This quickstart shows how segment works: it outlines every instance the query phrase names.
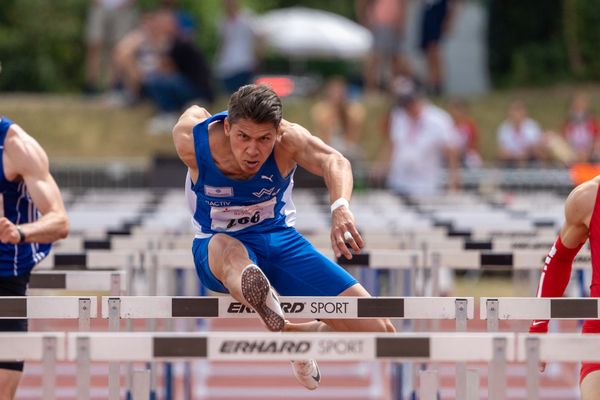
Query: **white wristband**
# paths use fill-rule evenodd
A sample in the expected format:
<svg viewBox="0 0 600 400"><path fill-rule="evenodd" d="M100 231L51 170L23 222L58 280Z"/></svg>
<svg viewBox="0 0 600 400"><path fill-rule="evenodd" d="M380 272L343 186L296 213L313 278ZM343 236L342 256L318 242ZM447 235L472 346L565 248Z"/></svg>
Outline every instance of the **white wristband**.
<svg viewBox="0 0 600 400"><path fill-rule="evenodd" d="M345 198L341 197L340 198L336 200L332 203L330 207L331 213L332 213L338 208L342 206L347 206L345 207L349 208L349 202Z"/></svg>

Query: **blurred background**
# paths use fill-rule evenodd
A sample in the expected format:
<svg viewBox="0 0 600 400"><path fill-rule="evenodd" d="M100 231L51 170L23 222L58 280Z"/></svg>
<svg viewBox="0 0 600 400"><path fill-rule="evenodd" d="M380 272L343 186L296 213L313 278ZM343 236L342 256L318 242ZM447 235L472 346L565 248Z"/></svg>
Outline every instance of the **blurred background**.
<svg viewBox="0 0 600 400"><path fill-rule="evenodd" d="M358 188L385 184L385 170L372 161L379 158L387 137L394 136L393 117L400 95L392 83L400 76L410 77L420 98L450 113L455 126L452 148L463 172L458 187L475 188L488 169L497 166L552 171L553 175L540 175L545 184L570 185L573 165L594 162L598 156L596 116L599 98L600 60L595 53L600 35L600 3L596 0L532 0L371 1L205 0L63 0L51 2L40 0L4 0L0 17L0 112L16 121L41 142L49 154L60 185L157 186L173 184L173 179L161 180L159 174L146 173L175 164L169 132L180 112L191 104L200 104L213 113L226 108L228 94L244 83L269 82L284 99L286 119L300 123L354 160ZM514 134L522 124L527 132L525 143ZM512 173L495 179L501 183L517 177Z"/></svg>
<svg viewBox="0 0 600 400"><path fill-rule="evenodd" d="M108 253L114 236L146 233L155 249L172 249L177 238L188 256L192 234L183 193L185 169L176 156L170 133L182 110L195 103L214 113L226 109L229 95L246 83L269 83L284 100L284 118L303 125L352 161L355 179L353 209L367 242L367 252L385 247L424 251L451 249L511 251L535 250L540 261L528 280L521 271L473 270L440 273L440 294L467 296L521 296L534 294L538 271L562 224L564 196L578 183L600 174L600 56L600 0L102 0L2 0L0 16L0 114L12 119L40 142L50 157L51 170L63 192L71 224L71 242L57 243L57 253L88 250L87 240L100 238ZM329 248L329 204L321 180L299 169L295 177L295 202L298 208L297 229L322 248ZM335 364L323 376L340 376L338 388L322 390L310 398L404 399L390 394L391 371L357 363L357 376L374 375L362 384L365 392L347 386L348 379ZM239 390L248 399L280 398L268 374L295 388L290 372L275 366L266 373L243 366L232 373L251 373ZM572 364L545 375L543 399L578 399L577 368ZM197 384L198 398L240 399L239 395L227 397L232 387L231 370L199 367L213 386ZM24 382L19 398L40 398L38 381ZM586 295L588 275L580 273L569 295ZM510 372L519 379L509 399L525 398L522 369ZM386 276L362 273L375 288ZM446 388L440 399L455 399L454 389ZM307 398L303 388L288 397ZM105 398L106 384L100 388L95 398ZM146 272L142 270L132 281L142 282ZM60 398L73 398L74 389ZM455 372L445 368L446 379ZM397 394L411 387L396 387ZM526 331L523 323L513 329ZM578 330L574 322L566 330Z"/></svg>

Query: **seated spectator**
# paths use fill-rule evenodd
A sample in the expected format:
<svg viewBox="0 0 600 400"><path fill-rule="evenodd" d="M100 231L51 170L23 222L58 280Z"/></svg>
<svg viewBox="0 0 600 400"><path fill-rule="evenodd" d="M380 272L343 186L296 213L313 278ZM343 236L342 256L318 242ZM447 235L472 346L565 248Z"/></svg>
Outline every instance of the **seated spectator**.
<svg viewBox="0 0 600 400"><path fill-rule="evenodd" d="M504 166L513 167L523 167L541 159L542 151L542 140L543 134L539 124L528 116L525 104L521 101L517 100L510 104L508 110L508 118L502 122L497 131L498 151L498 159Z"/></svg>
<svg viewBox="0 0 600 400"><path fill-rule="evenodd" d="M459 135L459 145L461 164L467 167L476 167L481 166L482 161L478 145L478 130L476 124L469 115L466 101L459 99L455 99L450 104L448 110L454 122L455 128Z"/></svg>
<svg viewBox="0 0 600 400"><path fill-rule="evenodd" d="M210 104L214 98L210 80L210 70L207 63L199 49L190 41L180 36L179 25L174 12L163 10L156 14L158 31L163 33L164 37L157 42L158 47L163 49L161 68L145 77L144 86L148 95L157 107L159 112L150 122L148 129L149 133L170 133L183 108L193 101L205 105Z"/></svg>
<svg viewBox="0 0 600 400"><path fill-rule="evenodd" d="M206 105L211 103L214 97L210 81L210 71L207 63L199 49L185 37L180 37L180 29L174 12L163 9L146 16L145 22L138 31L125 38L123 44L119 48L119 63L122 67L124 82L130 96L147 96L154 103L159 113L150 121L148 129L150 133L169 133L176 122L181 110L193 100Z"/></svg>
<svg viewBox="0 0 600 400"><path fill-rule="evenodd" d="M315 129L315 133L325 142L343 154L352 162L360 162L362 156L359 142L364 124L365 116L365 110L361 104L357 102L352 102L348 100L346 81L340 77L333 77L326 85L323 98L312 107L311 114Z"/></svg>
<svg viewBox="0 0 600 400"><path fill-rule="evenodd" d="M571 148L575 155L575 162L582 162L584 163L591 162L598 153L600 142L600 127L597 119L591 114L589 98L585 93L580 92L575 94L570 103L566 119L563 125L562 134L564 138Z"/></svg>
<svg viewBox="0 0 600 400"><path fill-rule="evenodd" d="M151 12L146 12L141 15L137 27L122 38L117 44L113 52L113 63L115 67L115 78L113 99L119 104L123 103L127 105L132 105L139 101L143 96L143 83L144 77L149 75L159 69L162 55L162 50L156 46L156 41L153 34L157 31L155 15Z"/></svg>

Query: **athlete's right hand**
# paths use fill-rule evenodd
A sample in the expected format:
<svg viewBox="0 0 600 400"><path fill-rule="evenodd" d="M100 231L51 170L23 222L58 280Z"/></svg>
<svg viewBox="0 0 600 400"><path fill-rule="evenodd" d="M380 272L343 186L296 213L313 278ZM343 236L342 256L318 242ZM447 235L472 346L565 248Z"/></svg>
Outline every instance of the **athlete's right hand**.
<svg viewBox="0 0 600 400"><path fill-rule="evenodd" d="M345 206L341 206L334 210L332 214L332 219L331 238L332 248L337 259L342 255L347 259L352 259L352 255L345 243L350 245L355 254L359 253L361 248L364 247L364 242L355 225L355 220L353 215L349 208ZM347 231L350 235L346 239L344 236Z"/></svg>
<svg viewBox="0 0 600 400"><path fill-rule="evenodd" d="M18 231L16 225L3 216L0 220L0 242L6 244L18 244L20 240L20 236Z"/></svg>
<svg viewBox="0 0 600 400"><path fill-rule="evenodd" d="M534 320L531 324L529 329L529 333L547 333L548 331L548 327L549 321L547 320ZM546 366L546 362L539 362L539 370L542 374L545 370Z"/></svg>

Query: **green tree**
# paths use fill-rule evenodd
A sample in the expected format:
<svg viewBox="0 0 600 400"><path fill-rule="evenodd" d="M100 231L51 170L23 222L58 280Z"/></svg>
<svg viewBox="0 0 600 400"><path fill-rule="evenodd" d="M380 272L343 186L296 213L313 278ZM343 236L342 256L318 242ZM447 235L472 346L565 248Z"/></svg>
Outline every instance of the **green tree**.
<svg viewBox="0 0 600 400"><path fill-rule="evenodd" d="M0 76L0 90L39 91L56 91L71 90L80 86L83 72L83 47L82 34L86 3L80 0L62 0L58 2L43 0L3 0L0 16L0 60L2 64L2 72Z"/></svg>

